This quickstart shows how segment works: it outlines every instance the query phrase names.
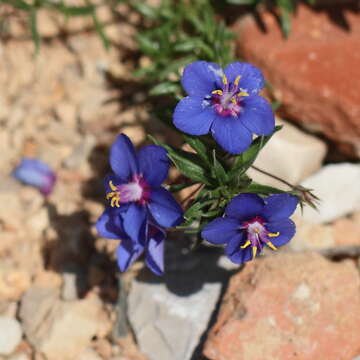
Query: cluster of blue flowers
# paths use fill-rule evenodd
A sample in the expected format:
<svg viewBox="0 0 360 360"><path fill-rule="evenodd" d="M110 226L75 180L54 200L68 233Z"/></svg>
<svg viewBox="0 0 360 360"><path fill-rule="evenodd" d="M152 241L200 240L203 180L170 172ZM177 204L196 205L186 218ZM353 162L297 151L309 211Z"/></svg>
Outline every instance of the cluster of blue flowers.
<svg viewBox="0 0 360 360"><path fill-rule="evenodd" d="M105 177L106 198L110 204L95 224L100 235L112 239L122 239L117 251L118 263L121 271L125 270L144 252L147 266L156 274L161 275L164 270L164 250L165 228L177 226L183 222L183 211L169 192L161 185L168 176L169 162L166 150L162 146L153 145L142 147L137 153L127 135L120 134L112 146L110 156L110 164L114 174ZM274 130L274 116L270 104L258 94L264 86L264 79L260 70L251 64L236 62L226 66L223 71L218 64L202 61L197 61L185 67L181 82L188 96L181 100L176 107L173 117L174 125L186 134L195 135L203 135L211 133L216 142L226 151L231 154L243 153L252 143L254 135L270 135ZM224 245L227 256L234 262L240 264L255 258L262 250L265 245L274 250L288 242L295 234L295 225L289 218L298 204L298 198L285 193L273 195L263 198L253 193L242 193L232 199L226 207L224 216L215 219L205 226L201 233L203 238L213 244Z"/></svg>

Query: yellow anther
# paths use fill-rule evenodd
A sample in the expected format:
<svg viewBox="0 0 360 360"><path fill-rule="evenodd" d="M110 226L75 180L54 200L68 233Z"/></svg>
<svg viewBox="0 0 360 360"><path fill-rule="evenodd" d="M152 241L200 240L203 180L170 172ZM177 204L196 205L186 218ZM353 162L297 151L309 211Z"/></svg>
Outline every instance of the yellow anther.
<svg viewBox="0 0 360 360"><path fill-rule="evenodd" d="M112 181L109 181L109 185L112 191L116 191L117 189L117 188L113 183Z"/></svg>
<svg viewBox="0 0 360 360"><path fill-rule="evenodd" d="M106 194L106 197L108 200L111 199L110 204L111 207L120 207L120 194L117 188L112 182L113 181L109 181L109 186L112 191L113 189L113 191Z"/></svg>
<svg viewBox="0 0 360 360"><path fill-rule="evenodd" d="M235 80L234 83L237 87L241 78L241 75L238 75Z"/></svg>
<svg viewBox="0 0 360 360"><path fill-rule="evenodd" d="M281 234L278 232L274 233L268 233L267 236L270 237L277 237Z"/></svg>
<svg viewBox="0 0 360 360"><path fill-rule="evenodd" d="M251 245L251 241L249 239L245 244L240 247L243 249L244 249Z"/></svg>
<svg viewBox="0 0 360 360"><path fill-rule="evenodd" d="M224 74L222 78L223 84L226 85L227 85L228 81L225 74Z"/></svg>
<svg viewBox="0 0 360 360"><path fill-rule="evenodd" d="M216 90L212 91L212 94L216 94L222 96L223 95L223 91L221 90Z"/></svg>
<svg viewBox="0 0 360 360"><path fill-rule="evenodd" d="M276 251L277 249L277 247L270 241L266 242L266 243L272 250Z"/></svg>
<svg viewBox="0 0 360 360"><path fill-rule="evenodd" d="M231 100L232 103L236 105L237 103L236 99L234 98L236 97L232 97Z"/></svg>
<svg viewBox="0 0 360 360"><path fill-rule="evenodd" d="M246 92L241 92L237 93L237 96L248 96L250 95Z"/></svg>
<svg viewBox="0 0 360 360"><path fill-rule="evenodd" d="M256 257L257 251L257 246L253 246L252 249L252 257L253 255L252 259L254 259Z"/></svg>

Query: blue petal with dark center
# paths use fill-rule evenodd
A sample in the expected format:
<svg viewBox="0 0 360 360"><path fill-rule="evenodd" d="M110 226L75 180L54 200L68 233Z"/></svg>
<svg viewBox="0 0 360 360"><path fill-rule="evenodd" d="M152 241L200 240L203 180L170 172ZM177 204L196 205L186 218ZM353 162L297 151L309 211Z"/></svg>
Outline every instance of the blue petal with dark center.
<svg viewBox="0 0 360 360"><path fill-rule="evenodd" d="M154 226L150 225L147 247L146 256L146 264L150 269L154 273L159 276L163 275L164 269L164 248L165 232L161 229Z"/></svg>
<svg viewBox="0 0 360 360"><path fill-rule="evenodd" d="M123 222L118 208L106 208L102 215L99 218L96 223L96 229L100 236L111 239L120 239L125 236L123 226Z"/></svg>
<svg viewBox="0 0 360 360"><path fill-rule="evenodd" d="M266 224L266 228L269 232L274 233L275 233L279 232L279 236L274 237L270 237L269 240L277 247L283 246L284 245L289 242L294 235L295 235L296 227L293 221L289 219L280 219L282 220L272 221Z"/></svg>
<svg viewBox="0 0 360 360"><path fill-rule="evenodd" d="M224 244L234 237L240 234L240 223L238 220L226 217L222 218L217 218L212 221L204 227L201 234L204 239L209 242L213 244Z"/></svg>
<svg viewBox="0 0 360 360"><path fill-rule="evenodd" d="M261 215L269 221L274 221L283 219L288 217L292 215L296 208L298 203L298 197L288 194L275 194L267 197L265 201L266 203Z"/></svg>
<svg viewBox="0 0 360 360"><path fill-rule="evenodd" d="M131 266L139 257L142 253L143 253L144 249L140 244L135 244L129 239L124 239L118 247L117 250L117 262L119 267L122 272L127 270L129 266Z"/></svg>

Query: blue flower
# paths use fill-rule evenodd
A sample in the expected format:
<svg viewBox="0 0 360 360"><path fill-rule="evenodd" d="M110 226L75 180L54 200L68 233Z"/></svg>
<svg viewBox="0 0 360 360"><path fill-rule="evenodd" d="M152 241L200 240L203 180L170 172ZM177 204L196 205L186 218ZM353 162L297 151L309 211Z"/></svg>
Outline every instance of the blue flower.
<svg viewBox="0 0 360 360"><path fill-rule="evenodd" d="M112 146L110 154L110 165L115 174L109 175L105 178L106 197L109 201L109 205L97 222L97 229L100 235L107 238L119 239L123 241L118 253L118 260L121 271L126 269L144 250L148 250L147 262L151 262L150 258L157 247L153 244L159 243L160 248L165 237L161 229L178 225L183 221L183 213L181 208L170 193L161 185L168 175L169 163L166 150L160 146L154 145L144 146L137 153L127 135L121 134L117 138ZM130 254L127 258L124 253ZM155 231L156 235L152 235Z"/></svg>
<svg viewBox="0 0 360 360"><path fill-rule="evenodd" d="M264 79L260 70L251 64L237 62L229 64L223 71L218 64L203 61L196 61L185 67L181 82L188 96L181 100L176 107L173 116L174 124L179 130L192 135L204 135L211 132L218 144L225 150L232 154L237 154L246 150L252 142L252 134L263 135L268 135L272 133L275 124L274 117L270 104L258 94L264 86Z"/></svg>
<svg viewBox="0 0 360 360"><path fill-rule="evenodd" d="M126 213L115 210L115 214L111 214L106 211L99 219L96 225L98 233L102 236L114 239L121 239L121 242L117 249L117 260L120 271L125 271L145 252L145 261L150 270L157 275L163 275L164 269L164 250L165 230L151 222L146 222L137 234L133 231L131 221L129 225L130 215L137 216L130 210L129 216L122 216ZM125 229L129 229L130 225L130 236ZM136 238L133 237L135 234Z"/></svg>
<svg viewBox="0 0 360 360"><path fill-rule="evenodd" d="M296 208L298 201L298 197L287 194L279 194L271 195L264 199L255 194L245 193L234 197L226 208L224 217L215 219L206 226L202 232L202 237L209 242L213 244L222 244L226 245L225 250L226 255L235 263L240 264L248 261L256 257L261 251L265 245L274 250L290 241L295 233L295 225L289 218Z"/></svg>
<svg viewBox="0 0 360 360"><path fill-rule="evenodd" d="M37 188L45 195L49 195L52 191L56 181L56 176L54 172L48 165L41 161L37 159L27 158L23 158L18 166L14 170L12 175L17 179L23 183Z"/></svg>

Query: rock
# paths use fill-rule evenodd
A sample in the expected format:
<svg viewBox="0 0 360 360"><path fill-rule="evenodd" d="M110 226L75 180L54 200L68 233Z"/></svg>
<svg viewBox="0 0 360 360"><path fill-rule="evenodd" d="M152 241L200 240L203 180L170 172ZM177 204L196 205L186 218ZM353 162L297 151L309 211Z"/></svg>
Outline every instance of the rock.
<svg viewBox="0 0 360 360"><path fill-rule="evenodd" d="M12 317L4 316L0 316L0 355L8 355L12 353L20 343L22 336L22 330L20 325L18 321Z"/></svg>
<svg viewBox="0 0 360 360"><path fill-rule="evenodd" d="M275 134L260 153L255 162L254 165L262 170L275 175L293 184L297 184L311 175L315 172L320 169L326 153L326 146L324 142L299 130L291 124L278 120L276 124L284 126L281 130ZM289 187L278 181L251 168L246 172L254 181L265 185L274 186L289 191Z"/></svg>
<svg viewBox="0 0 360 360"><path fill-rule="evenodd" d="M30 356L25 353L17 353L19 354L15 354L8 358L8 360L30 360Z"/></svg>
<svg viewBox="0 0 360 360"><path fill-rule="evenodd" d="M310 131L321 133L353 155L360 156L360 124L358 120L360 115L360 69L358 65L360 60L360 13L334 7L325 11L315 10L303 4L298 4L296 13L291 18L292 28L289 36L286 40L282 34L276 17L271 12L261 12L259 16L262 26L252 17L248 17L239 23L236 29L239 34L238 48L242 58L260 67L268 80L276 90L275 94L282 103L282 108L286 116L294 120ZM340 23L350 31L344 31Z"/></svg>
<svg viewBox="0 0 360 360"><path fill-rule="evenodd" d="M167 262L166 273L163 279L155 276L151 276L147 273L148 277L135 279L132 284L128 300L128 315L141 351L152 360L190 360L201 337L206 329L221 292L222 284L230 273L221 269L216 266L217 255L211 252L192 254L186 254L183 248L181 251L173 246L167 255ZM182 251L183 255L178 254Z"/></svg>
<svg viewBox="0 0 360 360"><path fill-rule="evenodd" d="M321 199L317 211L308 206L304 207L303 216L304 220L311 223L324 223L329 222L360 209L360 186L356 186L360 183L360 165L348 163L341 163L337 164L325 165L322 169L301 183L305 187L313 190L314 194ZM301 214L299 208L297 213Z"/></svg>
<svg viewBox="0 0 360 360"><path fill-rule="evenodd" d="M75 359L76 360L102 360L102 359L94 350L90 348L86 348L85 350L78 355Z"/></svg>
<svg viewBox="0 0 360 360"><path fill-rule="evenodd" d="M21 296L29 287L31 283L31 276L27 271L11 269L0 266L0 300L18 300Z"/></svg>
<svg viewBox="0 0 360 360"><path fill-rule="evenodd" d="M45 355L48 360L72 360L82 352L89 345L92 338L97 334L99 327L99 315L102 311L99 299L85 299L76 301L63 303L54 317L49 333L41 339L38 349Z"/></svg>
<svg viewBox="0 0 360 360"><path fill-rule="evenodd" d="M64 273L63 277L64 283L63 281L62 296L63 300L68 301L76 300L78 298L77 283L77 277L75 273Z"/></svg>
<svg viewBox="0 0 360 360"><path fill-rule="evenodd" d="M359 235L360 231L360 212L358 212L349 217L339 219L330 224L315 224L305 221L301 216L297 216L293 219L296 224L296 233L294 237L290 242L288 246L294 251L313 250L327 250L332 248L345 247L353 247L355 246L360 247L360 239Z"/></svg>
<svg viewBox="0 0 360 360"><path fill-rule="evenodd" d="M266 359L287 360L293 359L302 360L325 359L330 360L351 359L359 353L360 335L359 329L360 317L360 280L357 270L352 261L347 260L340 263L333 263L326 260L320 255L312 253L303 253L299 254L280 254L256 260L248 264L242 272L236 274L231 280L220 310L217 321L211 330L204 349L205 356L212 360L262 360Z"/></svg>
<svg viewBox="0 0 360 360"><path fill-rule="evenodd" d="M74 149L73 153L67 158L66 158L64 162L64 166L70 169L73 169L79 167L85 163L90 155L93 149L96 144L96 140L94 136L90 135L87 135Z"/></svg>
<svg viewBox="0 0 360 360"><path fill-rule="evenodd" d="M19 316L21 320L25 334L30 343L36 347L40 344L46 336L48 336L56 314L59 310L60 305L59 298L59 290L56 288L48 287L32 286L24 295L21 302Z"/></svg>

